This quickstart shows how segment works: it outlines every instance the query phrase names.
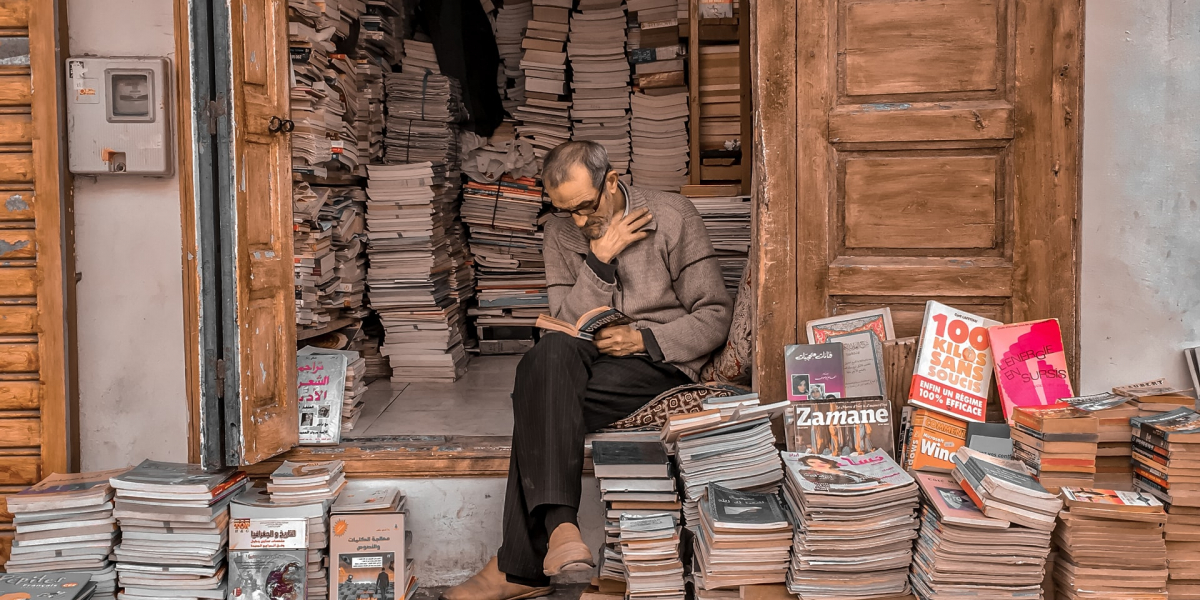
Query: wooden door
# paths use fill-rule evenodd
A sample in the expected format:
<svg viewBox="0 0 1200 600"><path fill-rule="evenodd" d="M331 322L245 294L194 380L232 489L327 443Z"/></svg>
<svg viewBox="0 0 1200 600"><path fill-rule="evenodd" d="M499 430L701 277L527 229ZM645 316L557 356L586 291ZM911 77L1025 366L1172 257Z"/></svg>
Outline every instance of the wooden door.
<svg viewBox="0 0 1200 600"><path fill-rule="evenodd" d="M235 292L224 295L235 304L226 314L225 414L227 423L226 463L250 465L295 447L298 441L298 414L296 401L295 324L290 164L290 146L286 134L272 125L272 118L287 119L289 112L286 0L232 0L229 5L232 88L231 152L227 160L220 161L232 190L233 207L221 216L234 222L223 226L226 235L234 236L223 262L231 267L227 280Z"/></svg>
<svg viewBox="0 0 1200 600"><path fill-rule="evenodd" d="M1059 317L1072 364L1077 353L1077 218L1080 144L1081 0L783 0L758 3L758 102L766 151L760 152L759 265L759 386L766 394L783 395L781 346L803 340L805 320L881 306L891 306L898 336L918 335L925 301L932 299L1004 322ZM795 19L764 20L767 14L795 14ZM777 60L790 50L798 58L789 65ZM769 118L768 109L787 113L778 123Z"/></svg>
<svg viewBox="0 0 1200 600"><path fill-rule="evenodd" d="M73 328L74 254L69 202L70 177L63 172L62 148L63 126L60 89L65 40L60 39L60 6L53 0L12 0L0 3L0 111L0 562L7 560L13 537L12 515L3 509L4 499L55 472L65 473L78 468L77 433L72 425L74 349L71 339Z"/></svg>

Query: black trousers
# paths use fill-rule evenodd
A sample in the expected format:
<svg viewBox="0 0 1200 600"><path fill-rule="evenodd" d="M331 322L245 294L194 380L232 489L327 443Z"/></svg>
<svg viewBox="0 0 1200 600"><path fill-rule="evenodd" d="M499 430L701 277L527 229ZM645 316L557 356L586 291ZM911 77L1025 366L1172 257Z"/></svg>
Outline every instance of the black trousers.
<svg viewBox="0 0 1200 600"><path fill-rule="evenodd" d="M533 516L542 505L580 506L584 434L595 431L631 414L664 391L691 381L687 375L670 365L655 362L647 357L613 357L600 354L593 343L559 333L548 333L519 362L513 393L514 433L505 501L503 542L498 554L499 567L511 580L528 585L546 585L543 566L549 535L542 520Z"/></svg>

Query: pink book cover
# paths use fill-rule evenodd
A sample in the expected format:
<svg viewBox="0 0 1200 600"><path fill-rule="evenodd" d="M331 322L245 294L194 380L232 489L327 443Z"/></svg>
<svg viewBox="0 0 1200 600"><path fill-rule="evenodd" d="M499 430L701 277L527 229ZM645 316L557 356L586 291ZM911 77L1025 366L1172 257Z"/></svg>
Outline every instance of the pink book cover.
<svg viewBox="0 0 1200 600"><path fill-rule="evenodd" d="M994 371L1005 418L1011 422L1013 407L1040 406L1053 404L1064 398L1073 396L1059 323L1055 318L1036 321L994 326L988 328L994 360Z"/></svg>

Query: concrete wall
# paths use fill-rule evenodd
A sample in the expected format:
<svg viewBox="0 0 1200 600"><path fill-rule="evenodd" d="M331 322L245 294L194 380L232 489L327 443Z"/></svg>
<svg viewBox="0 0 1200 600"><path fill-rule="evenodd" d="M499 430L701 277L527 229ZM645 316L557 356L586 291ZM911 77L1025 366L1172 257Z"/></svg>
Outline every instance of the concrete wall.
<svg viewBox="0 0 1200 600"><path fill-rule="evenodd" d="M75 178L76 265L81 277L77 285L78 345L82 469L91 470L134 464L148 457L171 461L187 461L187 419L184 379L180 201L178 177L160 178L129 176L80 177ZM70 47L72 55L168 56L175 61L172 2L163 0L67 0Z"/></svg>
<svg viewBox="0 0 1200 600"><path fill-rule="evenodd" d="M1200 345L1200 112L1195 107L1200 94L1200 2L1193 0L1090 0L1086 6L1081 301L1082 391L1099 392L1120 384L1166 376L1170 383L1184 387L1192 386L1181 353L1182 347Z"/></svg>

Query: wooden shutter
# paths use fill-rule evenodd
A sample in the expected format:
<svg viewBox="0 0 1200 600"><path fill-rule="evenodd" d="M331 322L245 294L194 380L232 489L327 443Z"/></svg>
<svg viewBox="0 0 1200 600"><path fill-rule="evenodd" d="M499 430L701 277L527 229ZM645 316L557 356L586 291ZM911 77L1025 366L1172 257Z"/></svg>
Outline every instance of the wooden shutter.
<svg viewBox="0 0 1200 600"><path fill-rule="evenodd" d="M285 0L231 0L230 7L232 82L232 147L227 176L232 188L232 223L222 225L233 236L232 253L225 256L232 264L232 282L236 290L232 316L236 321L228 328L235 346L226 341L227 362L225 391L228 434L226 441L227 463L253 464L294 447L298 441L298 415L296 402L295 333L290 158L290 146L285 133L269 131L272 118L287 119L289 114L289 86L286 5Z"/></svg>
<svg viewBox="0 0 1200 600"><path fill-rule="evenodd" d="M797 114L789 131L759 115L764 125L763 183L759 214L759 235L766 237L759 255L759 383L765 394L782 395L781 345L804 340L803 323L813 318L890 305L898 336L918 335L925 301L933 299L1003 322L1057 316L1072 358L1076 354L1077 234L1081 10L1079 0L789 0L758 13L759 95L784 93L786 97L756 97L760 110L783 105ZM763 23L763 11L782 9L796 21ZM770 60L795 51L795 67ZM796 201L789 207L785 193L794 189Z"/></svg>
<svg viewBox="0 0 1200 600"><path fill-rule="evenodd" d="M59 86L64 49L59 38L59 8L54 0L11 0L0 4L0 46L7 61L0 66L0 562L7 560L13 536L12 516L4 507L3 498L21 490L54 472L67 472L77 467L76 434L68 425L74 352L69 341L74 283L73 246L69 211L65 210L64 189L70 184L61 159L62 120Z"/></svg>

